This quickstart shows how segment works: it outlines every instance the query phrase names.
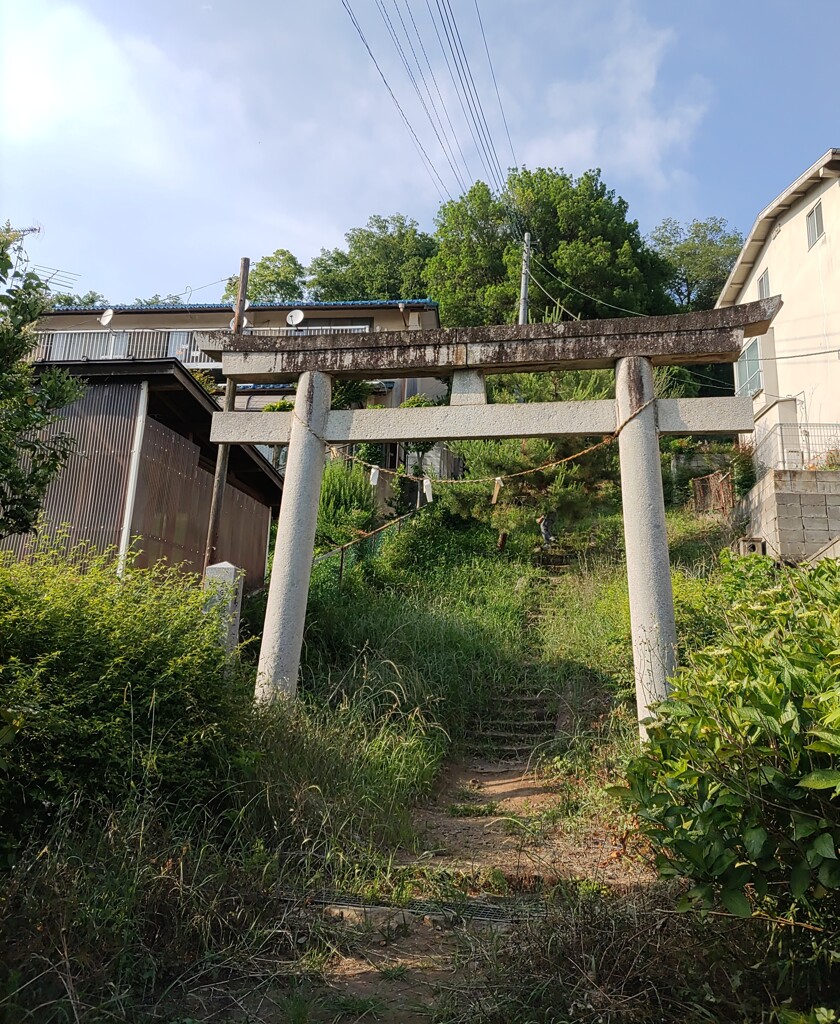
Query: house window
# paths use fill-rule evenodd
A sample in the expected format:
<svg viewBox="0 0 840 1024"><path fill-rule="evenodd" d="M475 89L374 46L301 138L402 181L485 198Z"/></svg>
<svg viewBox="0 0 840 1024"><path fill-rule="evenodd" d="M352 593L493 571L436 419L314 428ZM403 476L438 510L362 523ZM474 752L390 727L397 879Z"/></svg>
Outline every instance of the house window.
<svg viewBox="0 0 840 1024"><path fill-rule="evenodd" d="M765 270L759 278L758 281L758 299L764 299L770 297L769 270Z"/></svg>
<svg viewBox="0 0 840 1024"><path fill-rule="evenodd" d="M736 381L737 387L736 394L740 396L752 396L761 389L762 385L759 344L759 340L755 338L742 353L736 364Z"/></svg>
<svg viewBox="0 0 840 1024"><path fill-rule="evenodd" d="M811 248L824 233L822 208L820 200L806 217L808 241L808 247Z"/></svg>

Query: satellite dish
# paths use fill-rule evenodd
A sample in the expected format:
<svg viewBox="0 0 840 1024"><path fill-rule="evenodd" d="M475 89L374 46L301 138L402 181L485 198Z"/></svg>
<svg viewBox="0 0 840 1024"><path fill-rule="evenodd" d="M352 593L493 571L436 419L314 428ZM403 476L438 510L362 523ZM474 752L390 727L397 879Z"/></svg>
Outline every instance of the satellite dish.
<svg viewBox="0 0 840 1024"><path fill-rule="evenodd" d="M299 325L304 318L304 312L299 309L293 309L287 315L286 320L288 325L293 327Z"/></svg>
<svg viewBox="0 0 840 1024"><path fill-rule="evenodd" d="M114 314L114 310L112 308L108 308L103 312L99 318L99 320L102 326L108 326L113 318Z"/></svg>
<svg viewBox="0 0 840 1024"><path fill-rule="evenodd" d="M246 297L243 308L246 310L250 308L251 304L250 300ZM235 313L237 308L237 303L235 300L231 305L231 308Z"/></svg>
<svg viewBox="0 0 840 1024"><path fill-rule="evenodd" d="M230 320L229 326L231 331L235 329L236 318L235 317ZM242 329L248 328L249 324L247 317L243 317L242 324Z"/></svg>

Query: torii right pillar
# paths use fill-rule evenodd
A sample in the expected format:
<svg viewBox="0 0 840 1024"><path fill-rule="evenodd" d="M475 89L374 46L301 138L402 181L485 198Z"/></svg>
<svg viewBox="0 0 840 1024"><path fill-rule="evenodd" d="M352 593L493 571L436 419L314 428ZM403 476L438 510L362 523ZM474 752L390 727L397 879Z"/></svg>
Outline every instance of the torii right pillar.
<svg viewBox="0 0 840 1024"><path fill-rule="evenodd" d="M668 679L676 669L676 631L667 537L652 364L646 357L632 356L618 359L616 365L616 387L618 423L624 425L619 434L621 486L637 707L640 733L643 739L647 736L643 723L650 715L650 706L668 695Z"/></svg>

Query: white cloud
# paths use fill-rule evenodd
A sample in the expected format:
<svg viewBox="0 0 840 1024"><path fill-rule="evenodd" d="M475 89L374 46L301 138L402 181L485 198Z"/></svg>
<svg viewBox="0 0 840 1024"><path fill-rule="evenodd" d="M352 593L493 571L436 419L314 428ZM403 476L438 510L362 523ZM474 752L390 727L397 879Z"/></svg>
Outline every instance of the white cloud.
<svg viewBox="0 0 840 1024"><path fill-rule="evenodd" d="M682 94L666 93L661 84L663 64L677 41L674 31L654 27L636 12L632 3L623 1L605 18L602 4L586 9L592 13L587 25L578 24L570 42L579 47L576 77L553 80L543 93L544 130L524 147L527 164L554 164L576 170L597 165L626 177L635 177L660 190L680 179L683 172L674 163L684 156L707 109L708 84L698 79L691 80Z"/></svg>
<svg viewBox="0 0 840 1024"><path fill-rule="evenodd" d="M149 41L126 32L113 31L75 3L57 3L52 0L29 0L27 4L5 7L0 58L3 79L0 91L0 134L6 146L31 154L35 151L47 153L58 169L65 160L79 169L119 165L122 174L169 186L182 179L191 162L191 149L200 130L202 110L222 104L237 109L207 75L186 69Z"/></svg>

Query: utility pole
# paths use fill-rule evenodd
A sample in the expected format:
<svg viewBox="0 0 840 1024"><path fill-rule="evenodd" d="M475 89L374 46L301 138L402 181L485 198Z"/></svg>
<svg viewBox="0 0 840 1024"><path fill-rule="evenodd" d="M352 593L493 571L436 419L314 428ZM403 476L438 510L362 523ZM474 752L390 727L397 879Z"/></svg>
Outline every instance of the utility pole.
<svg viewBox="0 0 840 1024"><path fill-rule="evenodd" d="M528 321L528 289L530 270L531 242L531 236L529 232L525 232L524 239L521 278L519 310L519 314L518 325L527 325Z"/></svg>
<svg viewBox="0 0 840 1024"><path fill-rule="evenodd" d="M229 444L218 444L203 569L205 573L208 566L216 561L220 522L229 461ZM232 332L237 335L242 330L246 303L250 261L248 257L242 257L240 265L239 282L232 326ZM236 382L228 378L225 385L223 409L226 413L235 409Z"/></svg>

